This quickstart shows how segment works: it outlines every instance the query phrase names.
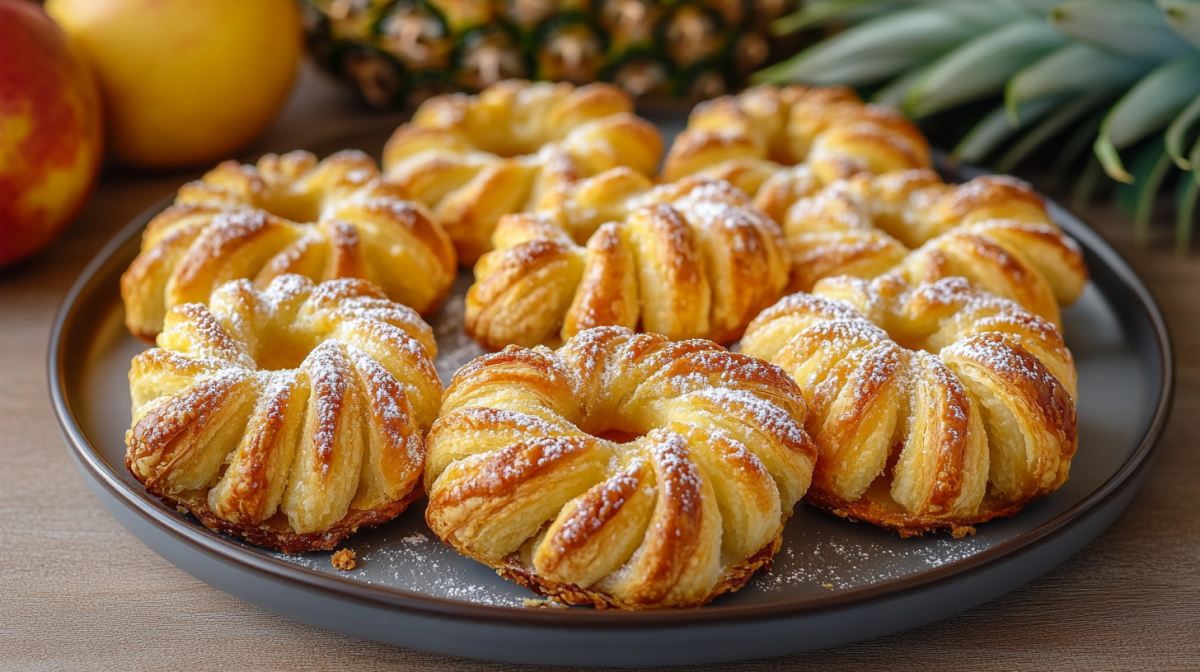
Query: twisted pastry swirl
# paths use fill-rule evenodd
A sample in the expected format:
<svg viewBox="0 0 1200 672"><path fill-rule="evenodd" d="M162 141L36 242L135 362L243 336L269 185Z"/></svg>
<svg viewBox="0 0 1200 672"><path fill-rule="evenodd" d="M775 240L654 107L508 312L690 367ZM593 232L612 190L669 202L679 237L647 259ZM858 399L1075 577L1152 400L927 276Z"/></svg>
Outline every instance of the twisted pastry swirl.
<svg viewBox="0 0 1200 672"><path fill-rule="evenodd" d="M735 96L721 97L697 106L689 117L687 128L675 139L664 164L663 177L671 182L696 173L729 181L753 196L767 179L785 166L804 164L822 185L860 173L881 174L893 171L932 167L928 142L913 124L890 108L865 104L847 87L810 88L795 86L780 88L760 85Z"/></svg>
<svg viewBox="0 0 1200 672"><path fill-rule="evenodd" d="M319 162L308 152L298 151L283 155L265 154L254 167L228 161L179 190L175 204L153 219L143 235L142 251L122 277L121 288L129 331L143 340L152 340L162 328L164 316L174 306L192 302L207 303L210 294L224 282L239 278L251 278L260 289L282 274L297 273L317 281L345 277L364 278L379 286L391 298L426 314L436 309L448 293L456 273L456 259L449 238L421 207L402 199L398 187L381 178L375 161L359 151L342 151Z"/></svg>
<svg viewBox="0 0 1200 672"><path fill-rule="evenodd" d="M574 181L617 167L628 167L643 175L653 174L662 152L662 139L653 124L632 115L633 101L617 87L603 83L578 87L565 83L532 83L516 80L497 83L475 96L457 94L438 96L423 103L410 122L399 127L385 146L383 162L388 176L402 186L409 197L431 208L453 240L460 260L470 265L491 248L491 236L498 220L505 214L535 210L552 201Z"/></svg>
<svg viewBox="0 0 1200 672"><path fill-rule="evenodd" d="M582 332L557 351L511 347L468 363L458 373L443 399L441 414L430 434L425 481L430 498L426 516L431 529L450 545L520 583L565 602L628 609L697 606L744 584L778 549L783 520L808 487L816 451L802 428L806 407L798 389L781 369L702 340L671 342L663 337L610 326ZM624 444L612 439L636 437Z"/></svg>
<svg viewBox="0 0 1200 672"><path fill-rule="evenodd" d="M861 174L818 189L805 168L797 168L773 175L759 192L755 203L783 223L792 263L790 289L807 292L821 278L845 274L868 278L887 272L897 273L913 284L929 283L944 277L959 276L996 295L1013 300L1037 315L1060 326L1059 304L1070 304L1080 296L1088 276L1079 246L1061 233L1048 214L1042 199L1024 182L1005 176L983 176L960 185L947 185L931 170L911 170L877 176Z"/></svg>
<svg viewBox="0 0 1200 672"><path fill-rule="evenodd" d="M648 180L628 170L613 170L583 182L572 198L540 214L511 215L502 219L492 238L496 249L483 256L475 268L476 281L466 296L465 331L490 350L513 344L530 346L564 340L594 326L621 326L663 334L673 339L704 338L721 342L734 341L757 312L778 299L787 281L787 261L780 227L752 207L748 197L727 183L693 178L652 190ZM596 220L611 215L620 218L591 231ZM579 245L571 233L588 235L586 246Z"/></svg>
<svg viewBox="0 0 1200 672"><path fill-rule="evenodd" d="M950 529L957 537L973 531L972 524L1017 513L1024 505L1059 488L1066 480L1077 443L1075 406L1076 376L1072 357L1056 328L1013 303L980 291L961 278L948 278L913 289L896 276L886 275L870 282L845 276L818 281L813 294L793 294L762 313L747 330L741 344L742 352L779 364L799 383L810 409L806 426L821 452L807 500L836 513L898 530L904 537L935 529Z"/></svg>
<svg viewBox="0 0 1200 672"><path fill-rule="evenodd" d="M210 528L288 552L329 549L360 527L377 525L392 519L423 494L420 480L425 454L424 435L436 416L441 386L432 362L437 353L431 330L412 310L387 300L381 291L361 279L333 280L317 286L300 275L282 275L260 292L244 279L225 284L213 294L210 307L193 303L172 307L156 347L135 356L129 376L133 408L133 425L126 435L126 466L146 488L172 506L186 508Z"/></svg>

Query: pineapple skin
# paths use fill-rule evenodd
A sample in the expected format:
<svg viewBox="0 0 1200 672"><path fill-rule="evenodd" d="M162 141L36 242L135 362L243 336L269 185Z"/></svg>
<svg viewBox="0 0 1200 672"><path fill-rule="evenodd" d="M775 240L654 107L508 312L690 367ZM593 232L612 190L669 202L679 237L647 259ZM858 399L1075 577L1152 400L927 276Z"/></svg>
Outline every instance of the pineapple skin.
<svg viewBox="0 0 1200 672"><path fill-rule="evenodd" d="M750 73L795 51L791 38L771 38L768 28L771 21L794 10L800 0L298 0L303 8L310 51L323 67L354 84L368 103L381 109L414 105L431 96L451 91L477 91L509 77L579 83L612 81L638 99L696 101L741 89Z"/></svg>

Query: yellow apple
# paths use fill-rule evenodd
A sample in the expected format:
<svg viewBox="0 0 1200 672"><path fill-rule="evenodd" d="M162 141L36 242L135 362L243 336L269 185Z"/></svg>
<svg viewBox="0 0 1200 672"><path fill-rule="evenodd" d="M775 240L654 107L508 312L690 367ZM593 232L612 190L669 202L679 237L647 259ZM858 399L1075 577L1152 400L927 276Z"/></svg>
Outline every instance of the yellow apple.
<svg viewBox="0 0 1200 672"><path fill-rule="evenodd" d="M304 46L300 12L294 0L48 0L46 7L86 55L95 71L105 106L110 151L123 162L142 167L169 167L204 164L228 157L260 133L287 99Z"/></svg>
<svg viewBox="0 0 1200 672"><path fill-rule="evenodd" d="M85 61L74 51L66 35L39 6L27 0L0 0L0 267L26 257L50 243L80 210L93 188L103 152L103 129L100 100Z"/></svg>

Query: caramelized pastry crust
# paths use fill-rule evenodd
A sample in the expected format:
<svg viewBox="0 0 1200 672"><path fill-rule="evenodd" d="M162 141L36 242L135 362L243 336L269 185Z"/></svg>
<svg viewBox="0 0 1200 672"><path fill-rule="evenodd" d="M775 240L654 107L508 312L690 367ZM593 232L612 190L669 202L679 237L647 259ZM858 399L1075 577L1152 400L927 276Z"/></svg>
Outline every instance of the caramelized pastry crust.
<svg viewBox="0 0 1200 672"><path fill-rule="evenodd" d="M779 217L784 227L792 263L790 290L809 291L820 278L846 274L869 279L887 271L898 273L912 284L928 283L944 277L959 276L996 295L1016 301L1035 314L1059 326L1059 304L1071 304L1081 293L1088 277L1079 246L1061 233L1046 211L1043 200L1025 182L1006 176L983 176L960 185L946 185L930 170L913 170L874 176L863 174L816 189L814 180L802 177L805 169L798 168L776 174L758 194L757 203Z"/></svg>
<svg viewBox="0 0 1200 672"><path fill-rule="evenodd" d="M1024 505L1057 489L1066 481L1077 443L1075 404L1076 374L1072 357L1055 327L1012 302L975 289L964 278L950 278L913 288L893 274L869 281L843 276L818 281L813 293L789 295L754 319L741 343L741 352L779 364L797 381L809 406L806 426L820 452L808 501L837 514L898 530L904 537L942 528L958 536L973 532L976 523L1017 513Z"/></svg>
<svg viewBox="0 0 1200 672"><path fill-rule="evenodd" d="M617 169L582 182L570 197L538 214L510 215L502 218L492 238L496 249L483 256L475 268L476 281L466 296L465 326L468 334L490 350L513 344L528 346L559 343L584 330L598 326L618 326L658 333L675 340L700 337L725 343L737 339L754 315L780 297L788 278L787 258L780 227L752 206L748 197L728 183L694 178L653 189L646 179L626 169ZM597 220L611 216L619 219L595 228Z"/></svg>
<svg viewBox="0 0 1200 672"><path fill-rule="evenodd" d="M268 153L254 167L228 161L179 190L176 203L151 221L143 236L142 251L122 277L121 288L129 331L140 338L152 341L162 328L164 316L173 306L194 302L205 303L216 288L228 280L250 278L260 290L281 274L296 273L317 281L345 277L364 278L381 287L388 297L426 314L435 310L448 293L456 274L456 259L449 237L421 206L401 199L399 187L381 178L376 163L359 151L343 151L319 162L308 152L298 151L279 156Z"/></svg>
<svg viewBox="0 0 1200 672"><path fill-rule="evenodd" d="M391 519L424 493L420 477L425 456L424 434L434 421L442 387L433 365L436 349L431 330L413 310L389 301L379 289L360 279L339 279L316 285L300 275L281 275L260 292L246 279L225 283L212 295L210 307L191 302L171 308L154 348L135 356L129 376L133 408L132 428L126 433L126 467L149 491L174 507L188 510L209 527L286 553L330 549L360 527L378 525Z"/></svg>
<svg viewBox="0 0 1200 672"><path fill-rule="evenodd" d="M777 367L700 340L673 342L661 336L610 326L581 332L559 349L509 347L464 365L443 397L441 413L430 434L425 481L430 497L426 518L432 530L453 547L538 592L563 602L626 609L698 606L740 586L778 550L783 521L808 488L816 452L804 430L805 404L794 382Z"/></svg>
<svg viewBox="0 0 1200 672"><path fill-rule="evenodd" d="M687 128L676 137L664 164L664 178L672 181L698 173L731 182L753 196L767 179L784 167L803 163L822 185L863 172L874 174L932 166L928 142L913 124L892 109L864 103L847 87L808 88L800 86L782 87L758 86L735 96L721 97L695 107L689 118Z"/></svg>
<svg viewBox="0 0 1200 672"><path fill-rule="evenodd" d="M1057 230L1040 197L1026 184L1007 176L985 176L957 186L945 184L931 168L929 145L915 127L892 110L862 103L849 88L793 88L758 87L698 106L668 154L664 170L666 180L695 175L727 180L752 196L757 207L784 227L789 251L790 291L809 291L819 279L844 274L870 278L889 271L900 274L912 283L931 282L943 277L963 276L990 292L1015 301L1054 324L1060 324L1059 305L1075 301L1088 277L1079 248Z"/></svg>
<svg viewBox="0 0 1200 672"><path fill-rule="evenodd" d="M384 166L390 178L402 185L407 196L431 208L454 242L461 262L471 264L491 248L492 232L502 215L536 210L557 199L562 190L578 180L617 167L627 167L642 175L652 175L662 154L662 139L653 124L632 115L633 101L617 87L607 84L575 85L507 81L489 87L478 95L452 94L435 97L422 104L410 122L398 127L384 149Z"/></svg>

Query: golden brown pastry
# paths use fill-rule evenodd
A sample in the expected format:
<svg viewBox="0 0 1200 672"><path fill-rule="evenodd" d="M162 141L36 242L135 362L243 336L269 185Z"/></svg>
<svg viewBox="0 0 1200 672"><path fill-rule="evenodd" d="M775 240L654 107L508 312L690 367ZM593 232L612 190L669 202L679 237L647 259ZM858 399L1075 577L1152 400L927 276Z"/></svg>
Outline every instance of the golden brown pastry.
<svg viewBox="0 0 1200 672"><path fill-rule="evenodd" d="M584 182L561 206L536 214L510 215L502 218L492 238L496 249L483 256L475 267L476 282L466 294L465 331L485 347L494 350L509 345L557 344L590 327L619 326L662 334L672 339L703 338L726 343L738 338L752 317L781 296L788 277L787 255L779 226L752 206L749 197L728 183L694 178L653 189L647 179L626 169L610 171ZM610 216L619 218L595 229L596 220Z"/></svg>
<svg viewBox="0 0 1200 672"><path fill-rule="evenodd" d="M898 530L903 537L943 528L958 536L974 532L972 525L999 516L1012 516L1028 503L1057 489L1066 481L1077 443L1075 404L1076 374L1072 357L1055 327L1009 301L976 289L962 278L950 278L913 288L897 276L885 275L871 282L845 276L818 281L813 293L789 295L754 319L741 342L741 352L779 364L798 382L809 406L806 428L819 447L819 456L808 501L837 514Z"/></svg>
<svg viewBox="0 0 1200 672"><path fill-rule="evenodd" d="M1089 277L1079 247L1059 231L1046 211L1043 200L1025 182L1006 176L983 176L960 185L946 185L930 170L911 170L876 176L863 174L816 189L809 180L810 191L791 186L776 191L771 184L794 179L797 169L774 176L759 193L756 203L779 216L783 224L791 258L791 291L809 291L820 278L846 274L867 278L894 271L913 284L932 282L943 277L960 276L996 295L1016 301L1035 314L1060 326L1059 305L1075 302Z"/></svg>
<svg viewBox="0 0 1200 672"><path fill-rule="evenodd" d="M164 316L174 305L205 301L220 284L238 278L251 278L262 289L285 272L303 275L316 281L345 277L364 278L379 286L391 298L427 315L436 309L448 293L457 271L454 249L442 228L418 205L401 199L399 187L381 178L376 162L359 151L343 151L319 162L308 152L297 151L280 156L268 154L251 167L230 160L180 189L175 204L152 220L143 235L142 251L122 277L121 287L128 329L137 337L152 341L162 328Z"/></svg>
<svg viewBox="0 0 1200 672"><path fill-rule="evenodd" d="M611 327L583 331L559 349L509 347L463 366L444 396L441 413L430 434L425 483L430 496L426 517L431 529L451 546L521 584L562 602L626 609L698 606L741 585L778 550L783 522L809 485L815 451L803 429L806 407L797 387L781 369L702 340L671 342L664 337Z"/></svg>
<svg viewBox="0 0 1200 672"><path fill-rule="evenodd" d="M413 310L389 301L379 289L360 279L339 279L316 285L300 275L281 275L261 292L245 279L224 284L212 295L210 307L195 303L173 306L155 348L135 356L129 376L133 408L132 428L126 433L126 466L146 488L172 506L188 510L210 528L287 552L331 549L355 530L389 521L423 494L421 476L425 454L424 435L436 416L442 387L432 362L437 353L431 330Z"/></svg>
<svg viewBox="0 0 1200 672"><path fill-rule="evenodd" d="M476 96L450 94L432 98L421 105L410 122L397 129L383 150L386 174L404 187L407 196L431 208L453 240L463 264L472 264L491 247L491 236L498 220L505 214L535 210L557 199L560 191L578 180L617 167L627 167L643 175L653 175L662 152L662 139L653 124L632 115L633 101L615 85L596 84L580 87L565 83L532 83L513 80L493 85Z"/></svg>
<svg viewBox="0 0 1200 672"><path fill-rule="evenodd" d="M664 164L664 179L673 181L699 173L718 179L726 179L754 197L763 183L784 167L803 164L820 184L825 184L863 172L874 174L932 166L928 143L919 130L901 115L887 107L865 104L847 87L808 88L800 86L783 87L758 86L735 96L721 97L695 107L689 118L687 128L676 137Z"/></svg>

